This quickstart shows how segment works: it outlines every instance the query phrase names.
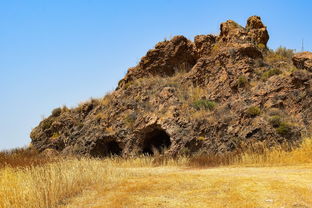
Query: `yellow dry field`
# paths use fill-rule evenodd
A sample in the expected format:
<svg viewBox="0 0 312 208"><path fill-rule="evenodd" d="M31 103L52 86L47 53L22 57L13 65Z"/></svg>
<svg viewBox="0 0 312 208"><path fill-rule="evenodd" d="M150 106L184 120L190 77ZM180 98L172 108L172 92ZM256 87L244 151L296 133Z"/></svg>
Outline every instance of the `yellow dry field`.
<svg viewBox="0 0 312 208"><path fill-rule="evenodd" d="M105 207L110 208L129 207L174 208L178 207L193 208L200 208L204 207L215 208L274 208L303 208L312 207L312 165L305 165L303 166L281 167L269 167L265 168L257 167L231 167L200 169L191 169L172 167L140 168L125 170L135 173L112 183L97 185L93 186L71 200L64 208L79 208L77 207L100 208Z"/></svg>
<svg viewBox="0 0 312 208"><path fill-rule="evenodd" d="M312 208L312 140L308 139L300 147L292 151L285 151L280 149L270 150L260 153L246 153L232 157L182 157L174 159L158 157L142 157L126 159L115 157L101 160L84 158L80 159L76 158L59 159L33 166L16 166L4 165L0 170L0 208L114 208L162 208L184 207L189 208L205 207L215 208ZM211 162L219 161L211 168ZM12 160L10 164L17 164Z"/></svg>

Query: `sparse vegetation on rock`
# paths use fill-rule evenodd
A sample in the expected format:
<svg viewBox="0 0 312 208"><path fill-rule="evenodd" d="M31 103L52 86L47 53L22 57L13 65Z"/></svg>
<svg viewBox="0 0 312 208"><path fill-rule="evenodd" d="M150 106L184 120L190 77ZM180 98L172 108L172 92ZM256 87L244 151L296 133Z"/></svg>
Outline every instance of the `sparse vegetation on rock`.
<svg viewBox="0 0 312 208"><path fill-rule="evenodd" d="M270 70L264 72L261 77L263 79L261 80L266 80L271 77L275 75L278 75L282 73L279 69L273 68L272 69L268 69Z"/></svg>
<svg viewBox="0 0 312 208"><path fill-rule="evenodd" d="M215 102L209 100L201 99L202 100L198 100L194 101L193 105L192 106L197 110L202 110L200 109L209 110L213 110L215 108L216 104Z"/></svg>
<svg viewBox="0 0 312 208"><path fill-rule="evenodd" d="M248 108L247 111L246 111L249 116L256 116L260 115L261 111L259 107L255 106L252 106Z"/></svg>
<svg viewBox="0 0 312 208"><path fill-rule="evenodd" d="M129 69L126 75L119 83L116 90L101 99L93 99L71 109L60 108L53 111L51 116L45 119L31 132L32 144L38 150L52 149L63 154L75 154L99 157L104 157L112 153L124 156L144 154L152 149L146 141L152 144L159 150L165 146L161 152L166 155L175 156L181 154L195 154L199 152L205 152L213 154L224 154L231 152L240 147L240 143L252 144L260 141L269 146L279 145L284 143L293 144L300 143L303 133L310 134L312 122L312 84L310 63L312 59L309 52L293 55L294 51L281 47L274 51L267 48L269 35L266 27L258 16L253 16L248 19L245 28L230 20L220 24L220 35L197 35L193 42L182 36L176 36L171 39L160 42L143 57L137 66ZM157 137L152 137L155 141L148 140L146 136L155 134L168 135L169 141L159 142ZM284 116L279 118L269 115L272 109L276 109ZM114 147L115 152L110 151L110 147Z"/></svg>

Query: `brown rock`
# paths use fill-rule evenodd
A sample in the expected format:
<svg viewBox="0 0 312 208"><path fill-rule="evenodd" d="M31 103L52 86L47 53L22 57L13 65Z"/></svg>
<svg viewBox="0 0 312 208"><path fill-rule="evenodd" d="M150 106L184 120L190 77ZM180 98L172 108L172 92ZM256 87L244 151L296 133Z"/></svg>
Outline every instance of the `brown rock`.
<svg viewBox="0 0 312 208"><path fill-rule="evenodd" d="M269 39L268 31L262 22L260 17L256 16L252 16L247 20L247 24L245 28L241 26L235 22L231 20L229 20L225 22L220 25L220 34L219 39L225 42L230 43L228 42L245 43L251 43L256 45L254 46L266 47L266 45Z"/></svg>
<svg viewBox="0 0 312 208"><path fill-rule="evenodd" d="M216 42L216 36L212 35L197 35L196 37L195 35L194 42L196 47L197 53L198 53L200 57L210 55L211 51L213 47Z"/></svg>
<svg viewBox="0 0 312 208"><path fill-rule="evenodd" d="M248 34L257 45L262 44L263 44L265 47L269 39L269 35L267 30L263 23L262 22L260 17L256 16L253 16L248 18L246 28L248 32Z"/></svg>
<svg viewBox="0 0 312 208"><path fill-rule="evenodd" d="M294 80L302 82L307 81L312 77L311 73L306 72L308 71L302 70L296 70L296 71L292 73L293 78Z"/></svg>
<svg viewBox="0 0 312 208"><path fill-rule="evenodd" d="M262 22L260 17L258 16L252 16L248 18L247 22L246 29L258 29L265 28L264 24Z"/></svg>
<svg viewBox="0 0 312 208"><path fill-rule="evenodd" d="M292 60L294 65L298 68L300 69L304 69L308 70L312 72L312 53L310 52L300 52L302 53L297 53L293 56Z"/></svg>
<svg viewBox="0 0 312 208"><path fill-rule="evenodd" d="M194 44L183 36L174 36L170 41L166 41L160 42L156 45L154 49L149 50L145 56L141 60L139 64L135 67L130 69L125 78L119 82L118 88L122 88L127 83L136 79L144 77L153 76L163 76L161 77L169 76L173 76L175 73L183 71L189 71L196 62L196 53L195 49Z"/></svg>

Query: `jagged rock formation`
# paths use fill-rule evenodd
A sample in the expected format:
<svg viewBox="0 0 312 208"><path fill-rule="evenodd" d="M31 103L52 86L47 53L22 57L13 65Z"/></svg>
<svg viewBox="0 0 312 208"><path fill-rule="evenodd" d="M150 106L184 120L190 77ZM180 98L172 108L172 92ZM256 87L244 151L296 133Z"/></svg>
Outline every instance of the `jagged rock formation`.
<svg viewBox="0 0 312 208"><path fill-rule="evenodd" d="M311 132L312 114L312 84L310 64L309 59L294 55L294 64L302 70L296 69L289 59L269 51L266 46L269 36L266 28L259 17L253 15L248 20L245 28L230 20L220 25L220 36L208 35L197 35L193 42L182 36L176 36L172 40L160 42L143 57L138 65L129 69L125 77L120 81L116 90L102 99L92 100L72 109L66 107L55 109L51 116L41 122L31 133L32 143L38 150L54 149L62 153L89 155L99 157L114 154L126 156L146 153L151 155L157 151L170 155L187 154L195 152L222 153L240 148L244 145L250 145L260 143L270 146L285 143L295 143Z"/></svg>

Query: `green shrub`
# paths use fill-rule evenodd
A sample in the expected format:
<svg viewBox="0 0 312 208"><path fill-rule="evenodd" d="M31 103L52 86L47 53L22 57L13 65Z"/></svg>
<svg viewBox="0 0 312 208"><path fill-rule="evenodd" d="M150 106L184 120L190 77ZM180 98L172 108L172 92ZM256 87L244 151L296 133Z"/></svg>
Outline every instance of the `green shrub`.
<svg viewBox="0 0 312 208"><path fill-rule="evenodd" d="M239 76L237 81L237 85L240 89L240 87L244 87L248 85L248 78L246 76L242 75L240 76Z"/></svg>
<svg viewBox="0 0 312 208"><path fill-rule="evenodd" d="M215 108L216 104L215 102L203 99L195 101L194 101L192 105L196 110L213 110Z"/></svg>
<svg viewBox="0 0 312 208"><path fill-rule="evenodd" d="M261 79L264 80L266 80L271 77L275 75L278 75L282 73L281 70L274 68L271 69L265 72L261 75Z"/></svg>
<svg viewBox="0 0 312 208"><path fill-rule="evenodd" d="M248 108L246 112L249 116L256 116L260 115L261 111L259 107L256 106L252 106Z"/></svg>
<svg viewBox="0 0 312 208"><path fill-rule="evenodd" d="M270 117L269 121L272 126L276 128L279 127L282 122L282 120L280 116L276 115L275 115L271 117Z"/></svg>
<svg viewBox="0 0 312 208"><path fill-rule="evenodd" d="M280 116L276 115L274 116L272 116L269 121L271 125L275 128L277 133L284 136L290 133L291 129L291 125L286 122L282 121L282 118Z"/></svg>
<svg viewBox="0 0 312 208"><path fill-rule="evenodd" d="M62 113L62 109L60 108L55 108L52 112L52 116L57 117Z"/></svg>
<svg viewBox="0 0 312 208"><path fill-rule="evenodd" d="M285 122L281 122L280 124L276 129L277 133L282 135L286 135L290 133L291 129L290 125L289 124Z"/></svg>

